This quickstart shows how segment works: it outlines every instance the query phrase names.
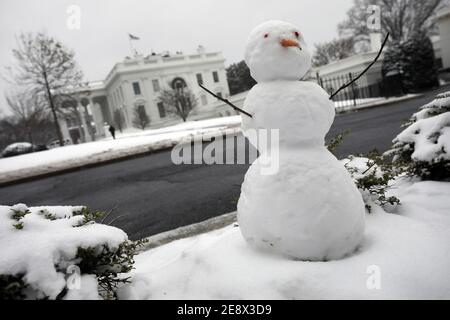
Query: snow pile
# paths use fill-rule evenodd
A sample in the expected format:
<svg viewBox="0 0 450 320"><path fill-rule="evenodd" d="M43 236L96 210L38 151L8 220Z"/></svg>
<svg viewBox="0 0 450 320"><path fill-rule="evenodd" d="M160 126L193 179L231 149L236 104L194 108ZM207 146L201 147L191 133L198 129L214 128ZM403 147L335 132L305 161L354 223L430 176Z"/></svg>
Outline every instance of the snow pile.
<svg viewBox="0 0 450 320"><path fill-rule="evenodd" d="M11 206L0 206L0 277L13 276L17 277L26 284L25 298L35 299L47 298L54 299L67 289L66 299L99 299L96 275L86 274L81 275L79 287L68 287L67 276L71 274L69 270L80 263L77 253L79 248L100 248L104 246L114 249L127 240L127 235L121 230L113 227L86 221L86 216L82 214L84 207L32 207L28 208L22 204Z"/></svg>
<svg viewBox="0 0 450 320"><path fill-rule="evenodd" d="M371 214L367 215L365 239L360 250L351 256L341 260L324 262L307 262L295 261L253 250L246 243L236 226L230 226L223 229L187 239L179 240L143 253L137 256L132 282L121 289L119 297L131 299L450 299L450 278L447 273L450 268L450 183L436 182L412 182L403 179L396 182L391 194L401 197L403 205L399 209L399 214L389 214L376 206Z"/></svg>

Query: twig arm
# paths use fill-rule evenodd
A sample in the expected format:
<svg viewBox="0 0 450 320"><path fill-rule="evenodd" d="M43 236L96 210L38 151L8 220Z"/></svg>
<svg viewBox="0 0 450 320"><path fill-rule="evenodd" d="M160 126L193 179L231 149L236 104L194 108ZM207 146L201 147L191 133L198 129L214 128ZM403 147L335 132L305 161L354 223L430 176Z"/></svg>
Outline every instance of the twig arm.
<svg viewBox="0 0 450 320"><path fill-rule="evenodd" d="M241 113L246 115L251 118L252 118L252 115L249 113L237 107L228 100L221 97L220 97L212 92L208 89L203 86L204 85L199 84L200 87L211 95L218 99L219 100L225 103L231 107L235 110L239 111Z"/></svg>
<svg viewBox="0 0 450 320"><path fill-rule="evenodd" d="M371 68L373 64L375 64L378 59L380 56L386 44L389 37L389 32L388 32L382 45L375 59L354 79L350 82L346 84L341 87L334 93L330 96L330 100L332 100L334 96L335 96L341 91L349 86L353 83L355 82Z"/></svg>

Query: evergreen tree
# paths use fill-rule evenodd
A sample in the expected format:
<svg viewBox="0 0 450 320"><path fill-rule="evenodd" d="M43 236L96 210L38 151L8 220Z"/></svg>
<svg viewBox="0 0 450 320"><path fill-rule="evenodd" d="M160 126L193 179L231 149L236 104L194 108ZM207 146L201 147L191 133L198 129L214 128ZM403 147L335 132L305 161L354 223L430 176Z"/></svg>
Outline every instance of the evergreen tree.
<svg viewBox="0 0 450 320"><path fill-rule="evenodd" d="M409 92L417 91L433 87L438 85L438 76L437 69L435 62L434 50L430 39L423 33L417 33L410 39L404 42L398 43L392 43L390 47L386 52L384 57L382 69L383 75L387 75L391 71L397 72L401 74L402 87Z"/></svg>
<svg viewBox="0 0 450 320"><path fill-rule="evenodd" d="M231 95L232 95L249 90L257 83L251 76L250 71L248 67L245 62L246 61L242 61L238 63L232 64L226 69L228 83Z"/></svg>
<svg viewBox="0 0 450 320"><path fill-rule="evenodd" d="M403 55L405 60L404 67L404 73L403 77L404 81L404 87L408 90L415 91L423 89L431 88L438 85L438 77L437 68L435 64L435 57L432 43L428 36L423 33L419 33L403 44L402 47Z"/></svg>

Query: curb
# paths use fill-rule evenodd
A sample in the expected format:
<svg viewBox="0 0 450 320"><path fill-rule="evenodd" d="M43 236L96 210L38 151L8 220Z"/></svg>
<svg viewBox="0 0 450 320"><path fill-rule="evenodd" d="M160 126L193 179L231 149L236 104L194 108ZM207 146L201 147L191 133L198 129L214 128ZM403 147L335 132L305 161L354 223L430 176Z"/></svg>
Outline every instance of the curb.
<svg viewBox="0 0 450 320"><path fill-rule="evenodd" d="M27 169L21 169L27 172L21 175L20 170L10 173L6 173L5 176L17 174L16 176L11 178L5 177L7 178L0 179L0 187L2 187L49 177L61 174L99 166L145 156L172 149L176 145L190 138L194 142L202 140L206 137L210 138L212 137L233 135L241 132L240 127L227 127L229 128L219 130L213 133L207 132L194 135L191 134L179 140L163 140L155 145L134 147L129 149L117 150L108 155L101 154L93 155L87 158L82 158L79 163L60 168L54 167L59 164L45 168L39 167ZM30 174L33 169L35 172Z"/></svg>
<svg viewBox="0 0 450 320"><path fill-rule="evenodd" d="M419 94L412 94L396 98L390 99L392 100L387 99L375 102L354 106L336 107L336 114L344 114L372 108L381 107L387 106L387 105L405 101L423 97L426 95L421 93Z"/></svg>
<svg viewBox="0 0 450 320"><path fill-rule="evenodd" d="M178 240L198 235L222 228L234 223L237 221L237 212L232 212L197 223L181 227L161 233L145 238L143 238L149 241L137 251L143 252L172 242Z"/></svg>

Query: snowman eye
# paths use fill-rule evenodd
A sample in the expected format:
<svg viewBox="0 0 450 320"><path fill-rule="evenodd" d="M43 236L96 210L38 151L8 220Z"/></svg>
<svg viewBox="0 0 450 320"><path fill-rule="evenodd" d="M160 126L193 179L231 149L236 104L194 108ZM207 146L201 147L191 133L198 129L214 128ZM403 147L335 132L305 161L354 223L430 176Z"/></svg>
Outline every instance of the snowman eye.
<svg viewBox="0 0 450 320"><path fill-rule="evenodd" d="M298 39L299 37L299 32L295 31L294 34Z"/></svg>
<svg viewBox="0 0 450 320"><path fill-rule="evenodd" d="M269 34L267 32L265 35L264 33L264 38L268 38Z"/></svg>

